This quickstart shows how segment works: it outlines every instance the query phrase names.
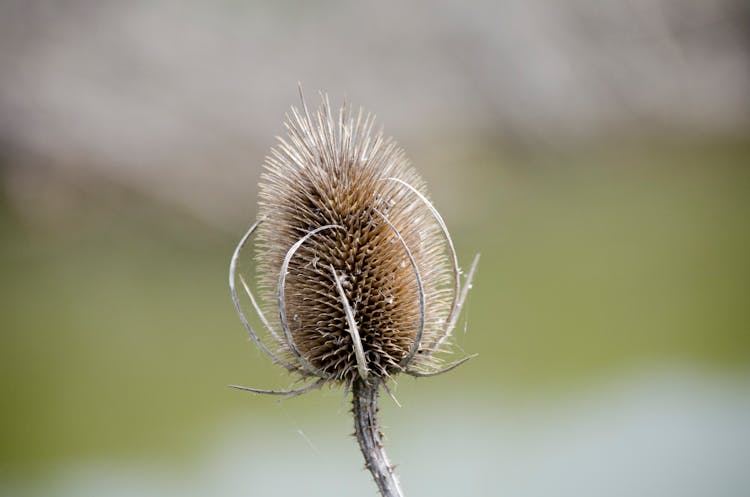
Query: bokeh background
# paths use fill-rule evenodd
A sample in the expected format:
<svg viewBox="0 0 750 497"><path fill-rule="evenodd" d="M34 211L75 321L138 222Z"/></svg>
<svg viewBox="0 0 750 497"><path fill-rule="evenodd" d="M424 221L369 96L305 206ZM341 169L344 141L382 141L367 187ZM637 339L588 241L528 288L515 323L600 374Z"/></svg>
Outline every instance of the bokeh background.
<svg viewBox="0 0 750 497"><path fill-rule="evenodd" d="M292 380L254 350L234 313L226 284L229 255L255 214L256 186L263 161L302 82L312 105L320 90L375 112L387 135L395 136L426 180L465 261L481 251L481 266L456 336L457 350L481 355L449 375L416 381L402 378L395 389L401 408L384 398L382 413L392 457L408 496L747 496L750 492L750 11L743 0L533 0L346 3L337 2L1 0L0 5L0 496L157 496L376 495L353 438L347 401L339 390L324 390L286 401L229 390L227 384L282 388Z"/></svg>

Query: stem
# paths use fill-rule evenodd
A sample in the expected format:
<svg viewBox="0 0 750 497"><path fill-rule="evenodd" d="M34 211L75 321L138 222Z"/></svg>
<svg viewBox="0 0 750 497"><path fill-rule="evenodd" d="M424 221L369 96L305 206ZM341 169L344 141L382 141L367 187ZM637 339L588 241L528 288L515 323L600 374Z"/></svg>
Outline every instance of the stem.
<svg viewBox="0 0 750 497"><path fill-rule="evenodd" d="M379 390L379 381L369 382L358 378L353 381L353 409L355 429L355 434L366 462L366 466L373 476L382 497L403 497L401 490L394 472L385 452L382 442L382 434L379 429L376 417L378 409L377 403Z"/></svg>

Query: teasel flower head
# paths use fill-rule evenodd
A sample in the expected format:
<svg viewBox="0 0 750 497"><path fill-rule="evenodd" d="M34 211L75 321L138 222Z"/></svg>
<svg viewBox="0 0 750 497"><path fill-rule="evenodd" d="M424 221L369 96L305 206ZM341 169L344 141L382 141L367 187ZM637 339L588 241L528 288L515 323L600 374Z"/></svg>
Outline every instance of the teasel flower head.
<svg viewBox="0 0 750 497"><path fill-rule="evenodd" d="M428 377L450 370L471 357L447 364L444 358L450 350L452 332L465 299L478 258L464 279L459 268L454 246L443 219L431 203L424 182L393 140L374 130L374 118L360 110L353 114L345 104L335 112L324 94L318 109L310 112L300 90L301 108L293 107L285 122L287 133L270 152L260 181L258 219L242 239L230 263L230 286L235 306L253 341L276 363L313 382L304 388L280 392L237 386L254 392L295 395L327 383L351 386L356 379L376 386L401 373ZM237 267L245 245L252 235L256 236L254 263L260 303ZM248 323L237 292L240 285L265 329L262 338Z"/></svg>

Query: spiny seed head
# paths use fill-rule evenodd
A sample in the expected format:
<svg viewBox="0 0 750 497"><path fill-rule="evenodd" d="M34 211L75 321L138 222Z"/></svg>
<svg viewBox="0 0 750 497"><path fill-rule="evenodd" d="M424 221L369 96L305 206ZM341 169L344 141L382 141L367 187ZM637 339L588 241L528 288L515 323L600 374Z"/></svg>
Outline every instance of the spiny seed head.
<svg viewBox="0 0 750 497"><path fill-rule="evenodd" d="M256 274L266 315L277 317L268 320L275 345L270 348L272 357L299 374L350 384L358 375L383 380L402 371L425 371L438 365L435 355L443 349L455 319L458 270L449 236L439 215L429 203L424 183L392 139L383 137L382 131L373 132L373 117L360 111L353 116L345 105L334 114L325 95L319 108L311 113L302 99L302 110L293 107L285 123L287 136L279 141L267 158L259 189L259 220L256 248Z"/></svg>

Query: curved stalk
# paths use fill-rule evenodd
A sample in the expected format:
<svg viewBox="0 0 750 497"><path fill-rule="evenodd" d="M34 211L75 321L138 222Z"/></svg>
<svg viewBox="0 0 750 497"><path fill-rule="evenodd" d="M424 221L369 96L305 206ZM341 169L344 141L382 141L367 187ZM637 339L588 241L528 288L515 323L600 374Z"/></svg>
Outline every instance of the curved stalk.
<svg viewBox="0 0 750 497"><path fill-rule="evenodd" d="M403 497L400 487L393 468L388 459L383 446L382 437L377 420L379 381L366 381L360 378L355 378L352 388L353 398L353 409L355 429L355 434L366 462L366 466L372 475L382 497Z"/></svg>

